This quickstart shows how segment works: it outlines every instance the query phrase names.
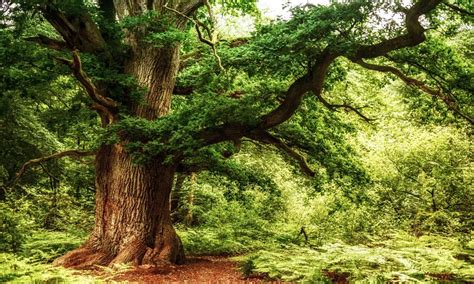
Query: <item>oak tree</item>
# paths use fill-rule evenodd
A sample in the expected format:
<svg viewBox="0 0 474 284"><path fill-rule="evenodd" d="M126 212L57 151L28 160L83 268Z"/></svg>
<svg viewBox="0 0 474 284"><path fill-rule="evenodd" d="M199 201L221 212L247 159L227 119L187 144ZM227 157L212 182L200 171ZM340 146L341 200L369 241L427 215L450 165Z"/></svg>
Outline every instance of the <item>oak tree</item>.
<svg viewBox="0 0 474 284"><path fill-rule="evenodd" d="M447 80L423 57L427 50L436 50L427 34L444 29L441 19L455 15L459 23L453 33L462 33L473 23L469 5L461 0L455 3L439 0L393 1L334 1L328 6L310 5L294 8L292 19L276 21L262 26L249 38L220 42L216 32L216 16L213 6L219 5L222 13L230 12L256 13L254 1L162 0L70 0L66 1L14 0L4 1L2 23L4 30L28 20L46 21L52 32L24 37L25 42L33 43L49 50L49 61L75 79L89 99L89 107L97 113L104 131L98 148L85 151L71 150L31 160L23 166L14 181L31 165L50 159L68 156L94 155L96 196L95 225L88 240L79 248L56 260L55 264L73 267L122 263L153 264L163 260L181 264L184 259L183 246L173 227L170 215L170 196L176 172L192 172L213 167L238 151L243 139L271 145L295 161L306 175L315 176L315 169L306 161L311 155L349 174L352 166L341 160L332 162L331 146L323 147L309 134L300 134L301 129L286 124L302 106L305 98L310 97L319 105L332 111L343 110L353 113L369 123L371 119L358 106L332 100L330 90L333 80L344 80L344 68L351 64L397 77L408 85L444 103L445 108L472 124L472 108L465 104L473 87L462 80ZM225 87L223 82L235 81L244 76L247 82L258 82L261 87L253 89L235 84ZM172 108L172 97L180 95L190 98ZM208 63L202 70L189 70L192 61ZM187 41L197 38L201 45L191 50ZM280 78L277 87L269 83L274 76ZM465 68L461 67L453 71L462 75ZM318 130L317 126L305 125L306 129ZM318 106L309 102L305 108ZM186 72L177 84L177 77Z"/></svg>

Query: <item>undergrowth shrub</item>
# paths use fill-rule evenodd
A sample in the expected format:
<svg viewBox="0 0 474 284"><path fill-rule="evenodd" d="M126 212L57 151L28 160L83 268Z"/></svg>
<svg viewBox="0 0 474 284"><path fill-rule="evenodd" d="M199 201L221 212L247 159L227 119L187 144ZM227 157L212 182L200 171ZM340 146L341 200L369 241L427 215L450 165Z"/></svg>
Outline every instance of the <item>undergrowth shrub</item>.
<svg viewBox="0 0 474 284"><path fill-rule="evenodd" d="M0 252L15 252L19 250L25 239L27 235L28 231L28 227L24 218L19 214L5 204L0 202Z"/></svg>
<svg viewBox="0 0 474 284"><path fill-rule="evenodd" d="M230 226L218 228L208 228L204 227L198 228L178 229L178 233L182 240L187 253L192 254L230 255L240 254L248 252L256 249L260 249L268 245L264 238L252 237L252 230L247 231L243 234Z"/></svg>
<svg viewBox="0 0 474 284"><path fill-rule="evenodd" d="M79 283L83 284L92 283L100 283L100 281L89 275L81 275L74 271L62 268L52 266L47 264L30 262L32 261L27 258L21 258L14 254L10 253L0 253L0 283L46 283L50 284L59 283Z"/></svg>
<svg viewBox="0 0 474 284"><path fill-rule="evenodd" d="M0 253L0 283L96 283L97 281L91 276L78 275L72 271L63 268L53 267L48 264L56 258L77 247L84 241L85 237L63 232L57 232L40 230L30 232L29 236L24 238L22 246L17 253Z"/></svg>
<svg viewBox="0 0 474 284"><path fill-rule="evenodd" d="M31 231L42 229L61 231L67 231L72 233L81 235L90 232L94 221L93 210L93 200L89 197L75 197L68 194L69 188L65 186L57 189L57 192L53 193L50 190L38 187L24 187L24 196L8 196L7 202L1 203L9 208L13 208L18 220L28 225L28 230Z"/></svg>
<svg viewBox="0 0 474 284"><path fill-rule="evenodd" d="M53 261L56 258L78 247L85 239L85 235L76 235L64 232L46 231L42 230L31 233L31 235L23 245L20 254L23 257L27 258L31 261L36 262L48 263Z"/></svg>
<svg viewBox="0 0 474 284"><path fill-rule="evenodd" d="M473 247L468 250L463 249L457 240L441 236L425 236L417 238L402 232L390 235L388 239L374 240L369 246L363 245L349 245L341 242L337 242L320 246L304 246L289 245L284 248L258 251L247 256L236 258L241 261L241 268L244 274L263 273L272 278L309 283L321 281L327 282L336 277L345 277L352 282L362 281L363 283L367 282L406 281L435 280L441 277L462 281L474 281Z"/></svg>
<svg viewBox="0 0 474 284"><path fill-rule="evenodd" d="M441 210L434 212L419 212L416 216L412 226L415 234L419 235L425 233L433 233L447 235L451 235L457 232L459 232L462 226L459 222L458 214L455 212L450 212Z"/></svg>

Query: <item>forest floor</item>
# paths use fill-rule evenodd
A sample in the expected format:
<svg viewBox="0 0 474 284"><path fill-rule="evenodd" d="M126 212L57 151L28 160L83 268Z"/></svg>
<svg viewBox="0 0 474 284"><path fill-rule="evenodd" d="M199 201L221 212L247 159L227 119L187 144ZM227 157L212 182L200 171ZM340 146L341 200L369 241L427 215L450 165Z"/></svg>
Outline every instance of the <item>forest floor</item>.
<svg viewBox="0 0 474 284"><path fill-rule="evenodd" d="M188 255L186 263L182 265L165 264L156 266L145 266L118 265L111 267L97 267L91 270L75 270L52 266L50 263L56 258L80 245L85 237L62 232L46 231L35 231L24 243L18 252L0 252L0 283L166 283L342 283L422 282L474 283L474 237L463 245L458 238L435 235L427 235L416 237L403 232L395 232L366 243L348 244L341 241L335 241L317 245L290 244L278 243L260 248L256 247L240 252L232 251L226 242L202 237L205 234L196 234L195 240L183 233L184 239L188 245Z"/></svg>
<svg viewBox="0 0 474 284"><path fill-rule="evenodd" d="M221 256L189 256L184 265L177 265L165 264L158 266L151 266L143 265L131 270L128 270L113 277L111 280L119 282L123 281L145 283L264 283L262 282L283 283L279 281L272 281L263 276L257 275L253 275L249 277L245 277L238 269L238 264L227 257Z"/></svg>

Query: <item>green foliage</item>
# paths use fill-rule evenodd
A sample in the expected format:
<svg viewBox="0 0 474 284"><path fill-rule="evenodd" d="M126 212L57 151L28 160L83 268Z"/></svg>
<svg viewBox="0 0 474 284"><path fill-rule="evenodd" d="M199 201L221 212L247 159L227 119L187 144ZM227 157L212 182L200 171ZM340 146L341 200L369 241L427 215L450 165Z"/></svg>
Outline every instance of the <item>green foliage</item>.
<svg viewBox="0 0 474 284"><path fill-rule="evenodd" d="M249 44L239 48L238 56L234 56L235 63L244 66L249 74L264 74L284 76L294 76L302 73L308 65L314 63L326 47L333 47L334 51L349 54L355 45L362 42L367 43L366 30L362 30L365 22L369 19L371 10L375 8L372 1L352 1L344 4L335 2L328 6L319 5L315 6L311 5L292 9L293 17L287 21L281 20L260 27L257 31L253 41ZM355 31L352 24L357 23Z"/></svg>
<svg viewBox="0 0 474 284"><path fill-rule="evenodd" d="M8 192L5 200L0 203L2 214L5 218L5 223L2 224L5 228L6 237L19 245L23 243L25 237L29 237L32 231L44 229L50 230L65 231L75 235L83 235L88 233L92 227L93 221L93 201L90 195L85 192L78 192L67 187L52 188L42 187L24 187L21 192ZM16 250L18 251L21 247L17 245ZM4 251L10 251L6 247Z"/></svg>
<svg viewBox="0 0 474 284"><path fill-rule="evenodd" d="M92 276L78 275L77 273L67 269L55 267L45 264L33 264L27 259L20 259L17 255L6 253L0 253L0 281L4 283L69 283L73 282L88 283L98 283L99 281Z"/></svg>
<svg viewBox="0 0 474 284"><path fill-rule="evenodd" d="M424 232L429 233L441 234L450 235L456 232L460 232L462 227L459 218L459 213L455 213L442 210L439 211L431 212L422 211L418 212L413 222L413 226L416 232L420 233ZM464 228L467 229L470 224L466 224Z"/></svg>
<svg viewBox="0 0 474 284"><path fill-rule="evenodd" d="M0 251L6 252L13 251L18 251L25 239L28 232L27 225L21 215L8 208L5 204L1 203L0 206L0 211L1 215L0 220Z"/></svg>
<svg viewBox="0 0 474 284"><path fill-rule="evenodd" d="M71 271L63 268L54 267L46 263L50 262L57 257L78 246L84 240L83 236L79 236L71 234L59 232L41 231L30 232L31 236L26 239L22 247L22 251L16 254L0 252L0 282L17 283L68 283L72 282L89 283L99 282L91 276L85 275L80 275L76 272Z"/></svg>
<svg viewBox="0 0 474 284"><path fill-rule="evenodd" d="M248 14L257 13L259 12L257 8L256 3L258 1L252 0L214 0L209 2L213 2L220 5L224 8L224 12L227 13L233 14L238 13Z"/></svg>
<svg viewBox="0 0 474 284"><path fill-rule="evenodd" d="M45 262L49 263L58 257L73 249L78 247L84 240L84 236L79 236L64 232L36 231L31 234L31 235L22 247L22 251L20 254L31 262Z"/></svg>
<svg viewBox="0 0 474 284"><path fill-rule="evenodd" d="M169 28L166 32L155 33L149 34L144 40L156 47L163 47L178 44L183 41L187 38L187 34L177 29L173 28Z"/></svg>
<svg viewBox="0 0 474 284"><path fill-rule="evenodd" d="M122 20L121 23L122 28L143 34L143 42L149 43L156 47L162 47L176 45L187 38L187 33L173 26L173 20L154 11L148 11L142 14L134 16L129 16Z"/></svg>
<svg viewBox="0 0 474 284"><path fill-rule="evenodd" d="M464 251L456 240L437 236L416 238L403 233L391 234L387 239L375 240L368 246L359 245L355 246L350 246L343 243L332 243L317 247L308 248L295 246L289 246L282 249L270 251L262 250L242 259L244 269L266 274L272 278L309 283L317 281L329 282L332 277L337 276L347 278L352 282L371 282L435 280L447 275L449 279L461 281L473 281L474 271L469 260L464 261L460 255L469 254L472 261L472 251Z"/></svg>
<svg viewBox="0 0 474 284"><path fill-rule="evenodd" d="M204 129L210 129L217 128L223 124L230 122L240 124L256 124L258 115L263 110L254 101L251 97L240 100L236 100L228 97L211 94L205 94L201 96L195 96L184 105L171 114L152 121L135 117L125 117L119 122L110 127L104 138L109 143L115 143L118 138L116 133L120 133L120 138L129 140L130 141L126 146L128 150L134 154L137 162L146 162L147 159L162 154L168 155L176 151L183 151L187 156L202 147L201 138L197 135ZM231 112L236 115L234 118L226 115Z"/></svg>
<svg viewBox="0 0 474 284"><path fill-rule="evenodd" d="M472 157L472 144L467 136L455 129L446 127L442 128L438 127L431 129L420 129L413 126L407 126L407 128L398 130L399 136L392 134L386 135L380 132L367 142L368 146L373 148L372 156L366 158L367 164L374 180L381 184L376 190L379 206L383 206L390 210L395 210L399 218L406 218L414 220L413 229L420 233L424 231L444 232L448 234L463 228L467 231L472 230L472 225L469 219L472 211L473 197L472 186L473 182L472 171L473 164ZM407 140L404 132L412 133L411 139ZM382 160L385 166L380 168ZM390 138L391 142L385 140Z"/></svg>
<svg viewBox="0 0 474 284"><path fill-rule="evenodd" d="M184 244L186 252L193 254L216 255L232 255L250 252L256 249L260 249L268 245L264 240L260 239L262 232L254 229L244 231L233 228L230 225L216 230L216 228L208 228L188 229L184 231L178 231L179 234Z"/></svg>
<svg viewBox="0 0 474 284"><path fill-rule="evenodd" d="M287 122L277 127L275 131L276 136L284 139L290 145L295 146L305 152L310 157L309 162L314 163L314 168L318 168L319 174L317 179L326 181L343 177L352 178L354 183L364 183L366 179L364 171L357 160L357 157L350 144L347 143L346 137L355 130L351 125L341 121L339 117L319 104L315 98L308 98L303 103L300 110Z"/></svg>
<svg viewBox="0 0 474 284"><path fill-rule="evenodd" d="M473 45L472 40L472 31L468 30L462 30L450 37L442 37L434 32L430 34L427 41L413 49L396 51L390 58L400 66L407 75L423 77L423 80L434 86L442 90L449 101L455 101L460 110L466 115L471 116L474 112L473 108L472 93L474 89L474 84L473 80L474 68L470 55L466 52L465 47ZM406 100L415 111L414 115L418 117L426 123L435 122L448 122L454 120L445 104L438 100L420 94L418 90L405 91L406 96ZM417 55L414 61L415 54ZM436 110L433 114L433 109Z"/></svg>

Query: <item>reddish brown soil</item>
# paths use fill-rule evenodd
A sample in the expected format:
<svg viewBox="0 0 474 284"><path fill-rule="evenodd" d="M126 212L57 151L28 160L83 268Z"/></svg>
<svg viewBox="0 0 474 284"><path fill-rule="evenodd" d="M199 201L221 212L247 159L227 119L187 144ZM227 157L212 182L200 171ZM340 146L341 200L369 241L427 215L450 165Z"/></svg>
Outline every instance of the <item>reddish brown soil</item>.
<svg viewBox="0 0 474 284"><path fill-rule="evenodd" d="M123 273L113 278L114 281L123 281L143 283L232 283L283 283L276 281L270 281L262 277L253 276L246 279L238 270L237 264L226 257L218 256L200 256L198 257L188 257L185 264L181 265L175 265L165 264L158 266L140 266L132 270Z"/></svg>
<svg viewBox="0 0 474 284"><path fill-rule="evenodd" d="M447 281L451 280L455 280L455 278L454 274L448 273L429 273L425 274L428 275L437 280L443 280Z"/></svg>
<svg viewBox="0 0 474 284"><path fill-rule="evenodd" d="M338 272L326 270L323 270L323 274L329 279L330 279L332 283L337 284L344 284L349 283L349 281L350 273L344 272Z"/></svg>

